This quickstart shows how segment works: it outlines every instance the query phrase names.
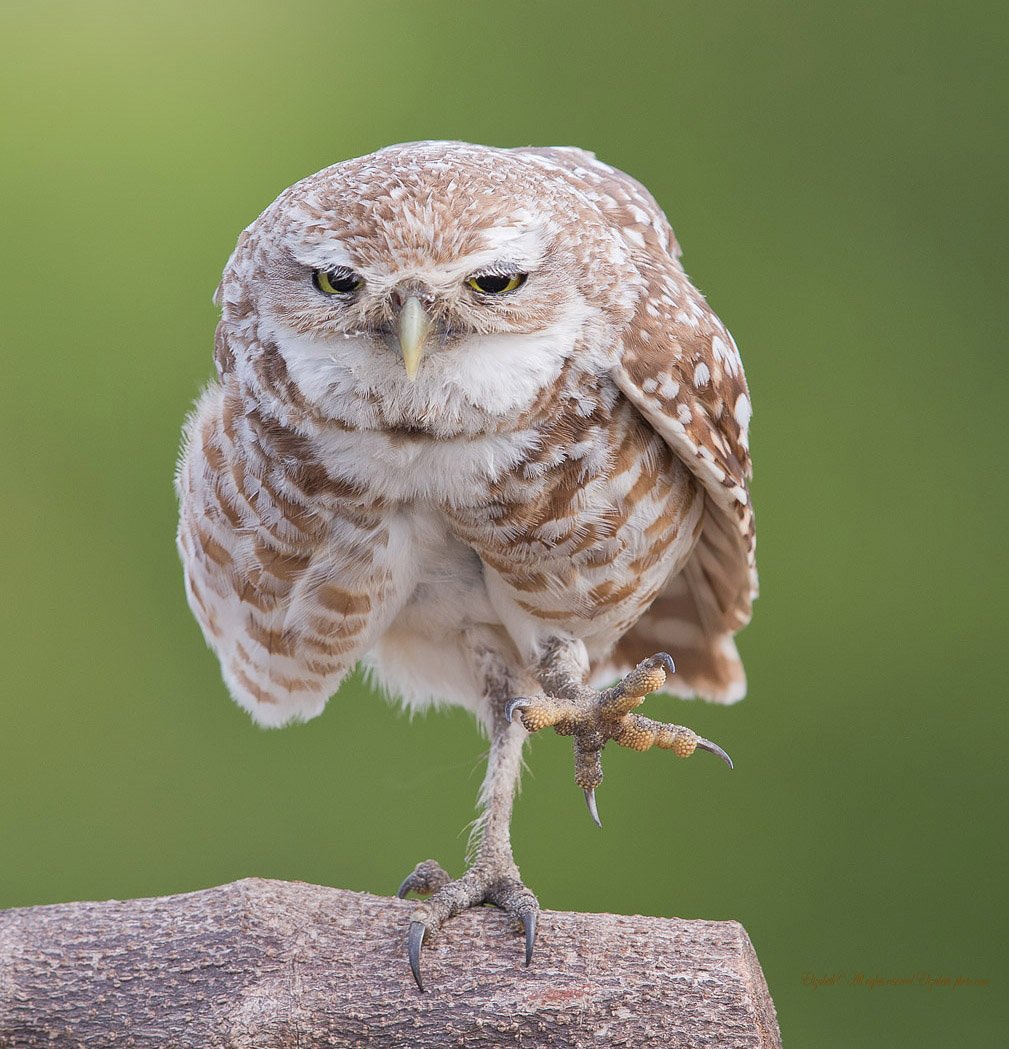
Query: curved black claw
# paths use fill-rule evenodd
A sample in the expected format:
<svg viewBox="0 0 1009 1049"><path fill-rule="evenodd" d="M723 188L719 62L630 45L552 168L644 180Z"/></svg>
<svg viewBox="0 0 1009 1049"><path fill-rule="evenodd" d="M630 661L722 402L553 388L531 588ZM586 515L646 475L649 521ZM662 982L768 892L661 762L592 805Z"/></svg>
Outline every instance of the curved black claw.
<svg viewBox="0 0 1009 1049"><path fill-rule="evenodd" d="M523 914L522 918L525 934L525 966L528 968L532 960L537 931L537 912L533 911Z"/></svg>
<svg viewBox="0 0 1009 1049"><path fill-rule="evenodd" d="M418 921L411 921L408 934L408 956L411 969L419 990L424 991L420 966L421 950L426 930L425 923Z"/></svg>
<svg viewBox="0 0 1009 1049"><path fill-rule="evenodd" d="M595 796L595 788L583 789L584 796L591 816L597 826L601 828L602 824L598 812Z"/></svg>
<svg viewBox="0 0 1009 1049"><path fill-rule="evenodd" d="M504 711L504 715L507 722L512 723L514 711L528 708L531 704L530 699L523 697L519 697L511 700L506 704Z"/></svg>
<svg viewBox="0 0 1009 1049"><path fill-rule="evenodd" d="M667 673L671 675L675 673L675 664L671 655L665 652L660 652L651 657L652 660L663 665Z"/></svg>
<svg viewBox="0 0 1009 1049"><path fill-rule="evenodd" d="M728 754L718 745L708 740L701 737L697 737L697 747L708 751L718 756L727 764L730 769L734 768L733 762Z"/></svg>
<svg viewBox="0 0 1009 1049"><path fill-rule="evenodd" d="M396 894L399 899L405 899L409 892L413 886L413 872L403 880L403 881L399 887Z"/></svg>

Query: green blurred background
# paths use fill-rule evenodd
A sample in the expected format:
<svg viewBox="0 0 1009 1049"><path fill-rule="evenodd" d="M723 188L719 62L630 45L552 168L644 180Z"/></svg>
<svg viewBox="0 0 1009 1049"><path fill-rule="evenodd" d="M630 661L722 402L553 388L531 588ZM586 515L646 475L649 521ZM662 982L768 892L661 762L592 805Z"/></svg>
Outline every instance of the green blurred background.
<svg viewBox="0 0 1009 1049"><path fill-rule="evenodd" d="M1003 1046L1008 1027L1005 946L1005 545L1006 17L1004 3L357 3L7 3L0 17L2 192L3 702L0 726L0 906L174 893L256 874L389 893L418 859L435 855L458 874L486 746L461 711L410 719L354 682L310 725L267 734L231 703L185 604L175 552L172 477L180 423L211 369L214 285L239 231L289 183L331 162L402 140L451 137L495 144L580 144L644 181L665 207L684 247L687 269L738 337L756 405L753 433L763 595L741 643L751 682L749 699L728 709L655 698L650 710L722 742L738 762L734 774L706 755L682 764L663 753L609 752L597 831L572 781L569 743L547 734L534 740L513 830L519 864L545 907L740 919L756 942L788 1045ZM869 977L962 976L991 984L957 989L851 987L857 972ZM844 980L814 991L804 974Z"/></svg>

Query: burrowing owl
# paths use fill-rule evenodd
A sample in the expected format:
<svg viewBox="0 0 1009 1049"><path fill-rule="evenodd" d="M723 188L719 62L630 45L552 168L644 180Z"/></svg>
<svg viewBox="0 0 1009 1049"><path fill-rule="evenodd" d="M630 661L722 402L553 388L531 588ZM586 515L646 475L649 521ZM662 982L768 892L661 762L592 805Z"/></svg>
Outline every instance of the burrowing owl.
<svg viewBox="0 0 1009 1049"><path fill-rule="evenodd" d="M657 744L685 757L699 746L729 759L720 748L683 727L659 724L631 711L652 690L731 703L744 695L745 679L732 635L748 622L756 586L747 435L751 404L734 340L684 274L674 234L651 194L631 178L575 148L496 149L449 141L395 146L329 167L287 189L241 236L218 288L217 373L188 423L177 484L182 510L178 537L190 603L237 702L266 727L314 717L360 660L383 687L412 707L444 701L471 708L491 736L472 866L454 881L433 860L419 864L399 890L434 894L417 906L408 931L408 955L419 985L423 936L466 907L491 901L523 921L530 959L539 903L521 881L508 838L511 810L526 733L548 726L575 738L576 776L595 819L601 748L609 740L640 750ZM627 674L614 688L592 688Z"/></svg>

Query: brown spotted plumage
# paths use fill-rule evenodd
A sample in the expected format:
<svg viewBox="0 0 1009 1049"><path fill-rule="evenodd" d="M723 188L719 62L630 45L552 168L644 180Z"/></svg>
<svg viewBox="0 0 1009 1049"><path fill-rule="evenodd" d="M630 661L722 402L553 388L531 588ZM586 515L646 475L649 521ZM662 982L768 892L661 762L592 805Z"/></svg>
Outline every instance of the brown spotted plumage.
<svg viewBox="0 0 1009 1049"><path fill-rule="evenodd" d="M602 747L608 739L635 749L721 750L684 728L651 721L630 710L656 689L728 702L742 697L746 683L732 636L749 620L756 584L747 430L751 407L736 344L679 265L679 247L661 210L642 185L579 149L493 149L460 143L413 143L335 165L288 188L241 236L218 289L217 373L188 423L177 482L181 505L179 540L189 599L234 698L262 725L277 725L317 715L353 666L363 661L379 684L411 706L448 701L473 709L492 737L473 866L456 882L427 860L402 889L435 889L410 928L410 956L417 980L423 934L466 905L491 900L523 919L531 954L537 906L512 860L508 828L524 733L551 725L575 738L579 776L594 815ZM614 689L593 689L630 671Z"/></svg>

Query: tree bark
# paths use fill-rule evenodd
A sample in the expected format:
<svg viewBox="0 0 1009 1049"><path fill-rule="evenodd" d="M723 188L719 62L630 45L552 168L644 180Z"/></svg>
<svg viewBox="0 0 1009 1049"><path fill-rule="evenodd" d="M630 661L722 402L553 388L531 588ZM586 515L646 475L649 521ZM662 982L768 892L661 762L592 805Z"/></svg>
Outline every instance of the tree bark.
<svg viewBox="0 0 1009 1049"><path fill-rule="evenodd" d="M18 1049L41 1047L164 1047L172 1049L316 1049L320 1047L609 1047L780 1047L774 1008L748 935L738 923L543 911L532 967L523 969L521 940L502 913L484 908L459 915L423 953L426 993L418 992L407 965L405 935L413 903L306 884L248 879L216 888L157 899L60 904L0 912L0 1047Z"/></svg>

